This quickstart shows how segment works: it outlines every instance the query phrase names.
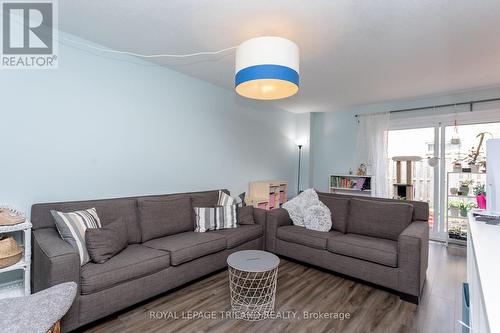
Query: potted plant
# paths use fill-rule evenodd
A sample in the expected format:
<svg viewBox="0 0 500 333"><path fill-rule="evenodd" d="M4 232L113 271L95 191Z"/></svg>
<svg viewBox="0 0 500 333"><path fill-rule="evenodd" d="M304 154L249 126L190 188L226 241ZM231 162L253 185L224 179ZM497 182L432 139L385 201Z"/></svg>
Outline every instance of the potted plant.
<svg viewBox="0 0 500 333"><path fill-rule="evenodd" d="M480 168L480 172L485 173L486 173L486 160L484 159L479 162Z"/></svg>
<svg viewBox="0 0 500 333"><path fill-rule="evenodd" d="M486 209L486 198L485 185L483 184L479 184L475 186L474 185L473 192L476 197L477 205L480 209Z"/></svg>
<svg viewBox="0 0 500 333"><path fill-rule="evenodd" d="M462 240L466 241L467 239L467 230L465 229L461 229L460 232L459 239Z"/></svg>
<svg viewBox="0 0 500 333"><path fill-rule="evenodd" d="M458 193L459 189L456 187L451 187L450 190L450 194L453 195L458 195Z"/></svg>
<svg viewBox="0 0 500 333"><path fill-rule="evenodd" d="M462 165L460 161L458 160L457 160L453 162L453 172L461 172L462 170Z"/></svg>
<svg viewBox="0 0 500 333"><path fill-rule="evenodd" d="M448 233L450 238L459 239L460 239L460 236L461 230L460 226L453 226L449 228Z"/></svg>
<svg viewBox="0 0 500 333"><path fill-rule="evenodd" d="M474 181L472 180L463 180L459 182L459 195L466 196L468 196L469 195L470 185L472 185Z"/></svg>
<svg viewBox="0 0 500 333"><path fill-rule="evenodd" d="M481 149L485 140L485 136L488 134L493 137L492 133L486 132L481 132L475 137L480 139L478 143L477 148L473 147L471 148L467 158L468 158L468 161L467 161L472 173L478 173L480 169L481 164L481 160L484 160L484 154Z"/></svg>
<svg viewBox="0 0 500 333"><path fill-rule="evenodd" d="M476 204L468 202L460 202L459 206L460 214L461 217L467 217L467 214L470 209L475 208L476 208Z"/></svg>
<svg viewBox="0 0 500 333"><path fill-rule="evenodd" d="M450 217L458 217L460 212L460 201L456 200L451 200L448 205L449 213Z"/></svg>

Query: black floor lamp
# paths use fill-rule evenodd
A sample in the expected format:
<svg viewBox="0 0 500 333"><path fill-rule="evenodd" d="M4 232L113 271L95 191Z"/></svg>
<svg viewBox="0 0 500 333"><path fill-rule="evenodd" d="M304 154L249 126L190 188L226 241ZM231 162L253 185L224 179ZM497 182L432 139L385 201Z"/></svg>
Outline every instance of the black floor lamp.
<svg viewBox="0 0 500 333"><path fill-rule="evenodd" d="M298 144L299 153L298 164L298 173L297 190L297 196L300 192L300 178L301 160L301 150L303 145L302 144Z"/></svg>

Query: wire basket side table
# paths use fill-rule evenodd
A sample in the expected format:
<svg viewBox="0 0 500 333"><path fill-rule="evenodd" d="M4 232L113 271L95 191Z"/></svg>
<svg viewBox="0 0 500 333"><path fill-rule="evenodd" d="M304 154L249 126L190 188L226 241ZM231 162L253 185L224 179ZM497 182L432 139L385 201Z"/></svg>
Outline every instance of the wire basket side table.
<svg viewBox="0 0 500 333"><path fill-rule="evenodd" d="M233 253L228 258L230 291L231 299L231 306L234 317L250 321L256 321L268 318L274 310L278 268L279 264L279 258L273 254L268 252L255 250L247 250Z"/></svg>

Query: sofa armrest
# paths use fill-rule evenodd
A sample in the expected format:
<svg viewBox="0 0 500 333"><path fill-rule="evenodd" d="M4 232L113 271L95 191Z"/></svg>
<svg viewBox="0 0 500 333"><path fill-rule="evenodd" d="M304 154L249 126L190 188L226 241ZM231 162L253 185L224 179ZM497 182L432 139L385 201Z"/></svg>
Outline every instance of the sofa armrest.
<svg viewBox="0 0 500 333"><path fill-rule="evenodd" d="M60 283L73 281L79 285L80 279L80 260L78 251L60 237L55 228L41 228L33 231L33 268L32 273L33 289L34 293Z"/></svg>
<svg viewBox="0 0 500 333"><path fill-rule="evenodd" d="M58 284L72 281L78 284L77 294L73 304L61 321L62 332L66 332L79 326L79 316L80 274L80 258L77 250L61 238L55 228L43 228L32 231L33 250L32 259L32 288L34 293Z"/></svg>
<svg viewBox="0 0 500 333"><path fill-rule="evenodd" d="M399 290L405 293L415 296L419 296L425 281L428 263L429 243L429 226L427 221L414 221L399 235L398 242L398 276Z"/></svg>
<svg viewBox="0 0 500 333"><path fill-rule="evenodd" d="M292 222L288 213L285 209L281 208L277 208L267 212L267 216L265 228L266 250L270 252L275 252L276 236L277 231L278 227L286 225L291 225Z"/></svg>

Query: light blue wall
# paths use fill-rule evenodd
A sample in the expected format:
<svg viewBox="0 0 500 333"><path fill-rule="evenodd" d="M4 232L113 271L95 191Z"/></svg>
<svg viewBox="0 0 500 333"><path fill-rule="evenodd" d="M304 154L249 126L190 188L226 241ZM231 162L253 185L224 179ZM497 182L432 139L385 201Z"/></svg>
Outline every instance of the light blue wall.
<svg viewBox="0 0 500 333"><path fill-rule="evenodd" d="M232 92L164 68L129 57L110 57L60 45L59 68L55 70L0 71L1 120L0 141L2 145L0 195L0 203L10 203L27 212L32 203L127 196L227 188L235 194L248 190L248 181L277 178L289 180L291 189L295 188L296 149L293 142L296 129L296 115L287 112L270 109L265 102L250 102L238 97Z"/></svg>
<svg viewBox="0 0 500 333"><path fill-rule="evenodd" d="M489 88L450 95L438 96L412 100L366 105L334 112L314 113L311 116L311 157L312 171L311 169L312 187L326 192L328 188L328 175L335 173L347 173L351 168L356 171L355 159L355 155L357 128L357 122L354 116L356 114L379 112L392 110L462 102L500 97L500 88ZM419 112L429 114L425 110Z"/></svg>

